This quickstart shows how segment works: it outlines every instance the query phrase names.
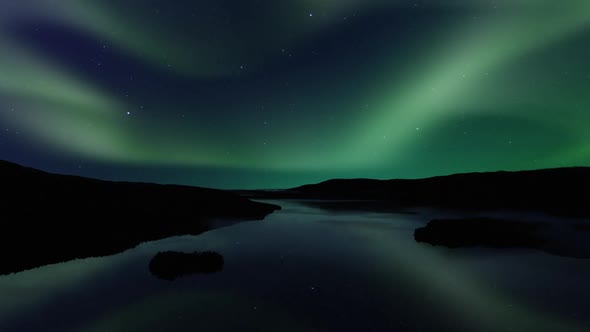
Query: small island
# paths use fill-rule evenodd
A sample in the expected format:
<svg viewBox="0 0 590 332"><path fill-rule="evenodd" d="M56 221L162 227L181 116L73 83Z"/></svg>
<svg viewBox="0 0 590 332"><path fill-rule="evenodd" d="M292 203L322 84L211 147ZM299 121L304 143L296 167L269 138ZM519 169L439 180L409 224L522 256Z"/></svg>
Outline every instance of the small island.
<svg viewBox="0 0 590 332"><path fill-rule="evenodd" d="M522 221L518 221L479 217L477 218L449 219L436 219L429 222L425 227L417 228L413 234L416 241L430 244L436 246L445 246L450 248L473 247L504 248L526 248L540 250L550 254L575 258L590 258L590 233L584 231L588 224L576 224Z"/></svg>
<svg viewBox="0 0 590 332"><path fill-rule="evenodd" d="M224 259L222 255L218 253L209 251L188 253L170 251L157 253L150 262L149 267L151 273L158 278L165 280L172 281L180 277L195 274L208 274L218 272L222 270L224 265Z"/></svg>
<svg viewBox="0 0 590 332"><path fill-rule="evenodd" d="M434 245L443 245L451 248L480 246L500 248L521 247L539 247L543 245L545 241L540 237L540 230L544 225L541 223L534 223L486 218L467 218L463 219L436 219L431 221L424 227L416 229L414 233L414 237L417 242L425 242Z"/></svg>

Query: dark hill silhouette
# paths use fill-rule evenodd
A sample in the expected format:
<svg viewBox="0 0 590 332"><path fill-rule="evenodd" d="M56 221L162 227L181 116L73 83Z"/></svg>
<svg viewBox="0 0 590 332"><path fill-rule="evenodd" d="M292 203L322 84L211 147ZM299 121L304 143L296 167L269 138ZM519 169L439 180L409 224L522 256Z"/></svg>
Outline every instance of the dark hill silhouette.
<svg viewBox="0 0 590 332"><path fill-rule="evenodd" d="M457 174L423 179L406 180L339 179L283 190L241 192L251 197L303 199L303 203L329 210L365 210L400 213L406 213L416 207L433 207L445 210L457 210L463 217L473 213L474 217L432 220L428 225L415 231L415 241L454 248L458 247L531 248L562 256L581 258L590 258L590 226L586 219L590 218L590 167L574 167L525 171ZM519 220L506 220L480 217L491 211L518 211ZM534 221L539 216L538 212L558 216L553 222L541 223Z"/></svg>
<svg viewBox="0 0 590 332"><path fill-rule="evenodd" d="M590 217L590 167L578 167L509 172L471 173L410 180L337 179L280 191L254 191L242 193L251 197L348 200L366 200L381 201L391 209L408 207L423 206L459 209L505 209L538 211L556 215L578 217Z"/></svg>
<svg viewBox="0 0 590 332"><path fill-rule="evenodd" d="M80 258L114 254L136 246L142 242L183 234L198 234L216 227L216 220L240 221L261 219L281 207L252 201L229 192L186 186L104 181L73 176L51 174L0 160L0 205L2 209L2 220L0 234L0 274L15 272L40 266Z"/></svg>

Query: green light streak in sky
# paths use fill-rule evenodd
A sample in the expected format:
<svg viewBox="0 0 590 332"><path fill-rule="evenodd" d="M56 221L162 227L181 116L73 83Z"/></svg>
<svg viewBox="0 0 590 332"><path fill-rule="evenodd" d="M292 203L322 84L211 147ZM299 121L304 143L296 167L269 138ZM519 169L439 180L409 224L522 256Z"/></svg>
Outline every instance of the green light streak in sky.
<svg viewBox="0 0 590 332"><path fill-rule="evenodd" d="M0 77L0 92L21 98L33 98L40 100L83 106L98 112L109 112L115 109L116 102L107 97L81 80L75 78L61 70L55 70L51 65L40 60L12 45L7 41L1 42L9 50L0 54L0 69L2 73Z"/></svg>
<svg viewBox="0 0 590 332"><path fill-rule="evenodd" d="M272 15L266 15L262 18L251 13L241 13L251 19L264 19L268 24L262 29L253 28L250 20L235 22L239 18L230 9L237 3L227 2L214 3L215 11L207 11L208 2L184 2L177 4L191 14L192 19L184 19L179 23L177 18L168 16L166 9L156 6L138 9L134 1L103 1L95 0L82 3L73 1L66 15L82 27L107 38L122 48L134 53L155 65L175 72L180 75L212 78L232 75L240 65L246 62L250 65L263 63L281 48L292 48L301 43L308 37L334 24L333 20L325 19L313 21L306 25L301 26L300 17L307 16L312 7L318 12L328 13L332 16L361 2L357 0L339 2L325 1L293 1L288 5L272 5ZM167 24L183 24L183 32L179 33L178 29L167 29ZM146 19L149 14L155 14L156 18ZM202 26L202 21L209 22L211 26ZM231 25L233 29L226 29Z"/></svg>
<svg viewBox="0 0 590 332"><path fill-rule="evenodd" d="M439 128L462 112L473 118L494 114L567 134L570 140L541 153L543 141L536 145L538 167L590 164L589 135L584 133L589 113L575 110L590 107L586 94L589 72L558 87L547 84L525 89L528 74L542 71L547 51L563 51L563 44L586 34L590 25L590 3L583 1L556 2L550 1L426 1L421 5L445 19L431 19L413 35L410 29L400 44L384 42L370 50L341 55L358 58L372 53L372 65L353 74L332 70L330 62L309 69L296 62L304 53L335 37L337 50L347 41L338 33L366 27L375 13L412 9L405 1L295 1L288 3L270 3L240 16L241 12L223 1L215 4L219 17L196 11L195 23L172 8L139 6L134 2L68 1L31 0L7 5L0 15L0 73L0 118L5 126L27 133L29 139L59 154L127 165L159 165L298 172L337 172L342 176L365 176L364 169L382 170L378 177L415 176L410 158L427 153L419 150L424 139L436 143ZM144 100L127 98L106 86L33 48L11 32L13 22L38 20L51 21L107 45L131 60L172 80L197 80L217 84L224 79L234 84L227 92L227 99L237 98L235 104L185 99L177 102L172 88L160 97L157 91L141 91ZM286 85L307 69L306 76L293 91L266 85L248 91L257 96L242 96L240 90L269 76L278 76L277 83ZM498 147L482 145L491 154L502 154L501 162L486 167L520 168L532 164L517 154L504 155ZM139 103L151 105L157 117L126 117L127 111L134 115ZM259 118L244 116L272 100L272 112L260 112ZM572 59L571 71L588 69L584 58ZM426 175L435 175L446 171L432 164ZM431 153L429 163L445 157L444 152ZM366 91L355 91L352 82L362 81ZM283 57L293 52L294 70ZM317 80L326 93L314 95ZM217 111L227 114L223 122L213 116ZM272 116L272 127L260 128ZM551 72L552 82L559 80L558 73ZM581 44L567 54L585 49Z"/></svg>
<svg viewBox="0 0 590 332"><path fill-rule="evenodd" d="M453 50L448 56L437 57L428 70L416 79L411 80L408 88L399 93L393 92L393 96L384 95L383 100L390 100L380 107L380 111L369 118L353 137L346 154L356 156L356 162L362 164L379 162L382 158L396 158L409 149L416 134L416 129L424 131L445 117L462 103L462 98L466 98L478 85L477 79L482 79L487 71L494 70L518 57L532 53L539 48L546 47L563 38L587 28L590 23L590 2L578 7L565 9L557 14L553 12L543 12L526 18L518 17L496 18L485 23L482 29L479 25L467 29L469 36L457 36L451 39L456 40L458 45L451 45L447 48ZM444 51L435 53L444 55Z"/></svg>

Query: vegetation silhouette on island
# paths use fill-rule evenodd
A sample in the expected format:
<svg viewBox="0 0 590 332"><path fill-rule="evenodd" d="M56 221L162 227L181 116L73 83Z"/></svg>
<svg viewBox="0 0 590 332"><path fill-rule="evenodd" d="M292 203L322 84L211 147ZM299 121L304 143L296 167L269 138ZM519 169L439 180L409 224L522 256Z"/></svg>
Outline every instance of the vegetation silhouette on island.
<svg viewBox="0 0 590 332"><path fill-rule="evenodd" d="M179 277L196 274L208 274L222 271L224 264L224 259L222 255L218 253L210 251L187 253L170 251L158 252L152 259L149 265L149 269L152 275L164 280L172 281Z"/></svg>
<svg viewBox="0 0 590 332"><path fill-rule="evenodd" d="M479 217L473 218L451 219L436 219L429 222L425 227L417 228L414 233L414 237L417 242L422 242L437 246L445 246L451 248L474 247L505 248L526 248L539 250L554 255L576 258L590 258L590 234L587 230L589 223L580 221L542 222L537 222Z"/></svg>

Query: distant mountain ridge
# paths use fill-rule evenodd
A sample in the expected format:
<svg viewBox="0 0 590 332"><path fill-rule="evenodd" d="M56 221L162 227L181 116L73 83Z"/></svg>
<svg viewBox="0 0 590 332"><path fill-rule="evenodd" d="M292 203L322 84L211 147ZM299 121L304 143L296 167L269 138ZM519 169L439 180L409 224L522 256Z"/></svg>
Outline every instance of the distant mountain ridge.
<svg viewBox="0 0 590 332"><path fill-rule="evenodd" d="M385 180L363 179L335 179L279 191L254 191L249 194L255 197L299 198L310 199L377 200L399 207L418 206L428 206L448 208L536 210L558 215L586 217L590 217L590 167L570 167L524 171L503 171L483 173L468 173L419 179L399 179Z"/></svg>

